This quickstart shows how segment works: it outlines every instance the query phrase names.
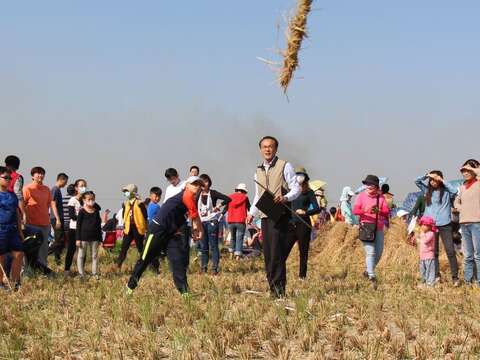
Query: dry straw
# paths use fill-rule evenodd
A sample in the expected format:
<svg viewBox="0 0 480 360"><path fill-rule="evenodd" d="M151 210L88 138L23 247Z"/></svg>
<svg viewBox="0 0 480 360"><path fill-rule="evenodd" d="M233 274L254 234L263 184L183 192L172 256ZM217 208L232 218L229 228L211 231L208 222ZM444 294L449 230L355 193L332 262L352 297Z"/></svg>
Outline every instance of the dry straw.
<svg viewBox="0 0 480 360"><path fill-rule="evenodd" d="M284 59L283 62L283 66L280 73L278 81L286 94L290 82L297 67L299 62L298 58L298 54L300 50L303 39L307 36L306 27L308 14L310 13L313 0L298 0L296 12L289 22L286 36L287 38L287 48L283 52Z"/></svg>

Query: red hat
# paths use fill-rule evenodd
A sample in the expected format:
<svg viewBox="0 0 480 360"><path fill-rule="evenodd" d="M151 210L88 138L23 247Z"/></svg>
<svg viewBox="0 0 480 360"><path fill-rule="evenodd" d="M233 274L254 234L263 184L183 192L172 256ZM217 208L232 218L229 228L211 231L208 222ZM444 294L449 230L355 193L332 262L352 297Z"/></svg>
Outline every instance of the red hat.
<svg viewBox="0 0 480 360"><path fill-rule="evenodd" d="M431 217L427 216L423 216L420 220L419 223L420 225L424 225L431 226L433 232L436 232L437 230L435 220Z"/></svg>

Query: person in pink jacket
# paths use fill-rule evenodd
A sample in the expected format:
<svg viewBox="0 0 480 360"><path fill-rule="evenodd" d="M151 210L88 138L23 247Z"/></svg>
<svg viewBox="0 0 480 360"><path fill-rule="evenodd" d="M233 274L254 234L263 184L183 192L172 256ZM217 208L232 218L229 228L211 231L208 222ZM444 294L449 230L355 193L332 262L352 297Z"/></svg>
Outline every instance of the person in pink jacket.
<svg viewBox="0 0 480 360"><path fill-rule="evenodd" d="M360 220L360 224L369 223L374 224L378 217L375 239L372 242L362 241L365 253L366 270L364 274L373 284L376 289L376 279L375 268L382 256L384 244L384 229L385 221L389 214L389 209L386 201L380 190L379 178L374 175L368 175L363 183L367 188L358 195L353 210L353 214L359 216Z"/></svg>

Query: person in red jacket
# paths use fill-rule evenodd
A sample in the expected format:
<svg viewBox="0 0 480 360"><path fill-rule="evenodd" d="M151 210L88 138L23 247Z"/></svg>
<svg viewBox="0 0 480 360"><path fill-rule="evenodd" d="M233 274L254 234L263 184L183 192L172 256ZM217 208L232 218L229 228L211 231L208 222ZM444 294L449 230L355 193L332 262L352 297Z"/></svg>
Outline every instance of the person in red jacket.
<svg viewBox="0 0 480 360"><path fill-rule="evenodd" d="M231 236L229 252L235 256L238 261L243 253L243 243L246 227L246 220L248 212L250 209L250 203L247 195L248 193L246 185L242 183L236 187L235 192L229 196L232 201L228 205L228 223Z"/></svg>

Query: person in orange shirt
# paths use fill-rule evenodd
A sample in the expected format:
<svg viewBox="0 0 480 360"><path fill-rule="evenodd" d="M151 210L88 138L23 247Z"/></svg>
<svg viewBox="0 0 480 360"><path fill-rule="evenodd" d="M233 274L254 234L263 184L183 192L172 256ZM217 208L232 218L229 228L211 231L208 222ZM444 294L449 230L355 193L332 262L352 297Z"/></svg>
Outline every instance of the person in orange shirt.
<svg viewBox="0 0 480 360"><path fill-rule="evenodd" d="M43 183L45 176L45 169L41 167L35 167L31 169L32 182L23 188L23 192L26 217L26 225L30 227L33 230L41 232L43 241L38 254L38 259L41 264L48 266L47 255L48 257L48 239L51 227L49 210L51 210L55 219L55 228L59 229L62 225L55 201L53 201L50 189L46 186Z"/></svg>

